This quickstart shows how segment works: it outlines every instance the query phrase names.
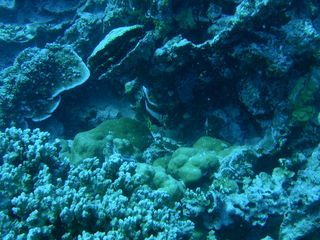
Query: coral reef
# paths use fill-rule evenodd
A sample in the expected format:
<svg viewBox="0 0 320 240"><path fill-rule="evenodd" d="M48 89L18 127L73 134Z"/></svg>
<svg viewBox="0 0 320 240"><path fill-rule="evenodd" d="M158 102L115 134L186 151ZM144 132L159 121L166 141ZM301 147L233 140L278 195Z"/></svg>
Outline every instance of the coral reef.
<svg viewBox="0 0 320 240"><path fill-rule="evenodd" d="M320 183L320 96L319 92L320 70L320 0L142 0L55 0L33 1L0 0L0 239L11 239L103 239L260 240L301 240L320 239L319 187Z"/></svg>
<svg viewBox="0 0 320 240"><path fill-rule="evenodd" d="M134 160L129 161L118 154L112 155L103 162L96 158L86 158L76 167L72 167L66 159L59 158L59 142L49 143L49 134L36 130L32 132L28 130L23 131L15 128L9 128L5 133L1 133L1 187L1 206L0 219L1 225L0 238L5 239L89 239L94 238L109 239L187 239L192 235L193 223L187 219L182 220L182 214L178 206L168 206L168 196L164 191L150 189L147 185L142 184L140 175L135 172L137 164Z"/></svg>

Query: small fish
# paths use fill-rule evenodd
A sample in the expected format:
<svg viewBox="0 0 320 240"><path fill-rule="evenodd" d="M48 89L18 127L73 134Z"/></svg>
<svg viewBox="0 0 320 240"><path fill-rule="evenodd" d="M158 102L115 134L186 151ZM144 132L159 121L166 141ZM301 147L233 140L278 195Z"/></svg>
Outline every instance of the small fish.
<svg viewBox="0 0 320 240"><path fill-rule="evenodd" d="M146 110L150 116L151 116L155 119L161 124L165 124L166 121L168 116L165 114L160 113L157 111L160 107L160 106L151 100L149 96L149 90L144 86L142 86L142 88L145 98L145 102L144 100Z"/></svg>

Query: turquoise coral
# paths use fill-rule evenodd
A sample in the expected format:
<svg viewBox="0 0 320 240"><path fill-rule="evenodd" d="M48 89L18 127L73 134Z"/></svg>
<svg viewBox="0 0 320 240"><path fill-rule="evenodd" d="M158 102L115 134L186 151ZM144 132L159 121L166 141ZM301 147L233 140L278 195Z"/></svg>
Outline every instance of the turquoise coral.
<svg viewBox="0 0 320 240"><path fill-rule="evenodd" d="M78 239L90 237L92 229L100 229L101 233L96 232L92 235L110 239L184 239L189 237L193 228L193 223L188 220L181 220L182 212L175 207L171 208L166 203L168 196L165 192L151 189L147 186L141 184L141 176L135 172L138 164L133 160L129 162L117 154L108 157L103 163L97 158L86 158L76 167L70 166L67 160L59 159L59 142L49 143L49 134L36 130L32 132L12 128L1 134L1 156L3 160L1 164L1 177L4 183L12 184L0 184L1 193L6 197L1 199L0 210L0 221L1 225L0 238L5 239L35 239L42 238L65 239ZM12 172L16 172L17 176L15 181L12 176ZM43 154L37 155L40 149Z"/></svg>

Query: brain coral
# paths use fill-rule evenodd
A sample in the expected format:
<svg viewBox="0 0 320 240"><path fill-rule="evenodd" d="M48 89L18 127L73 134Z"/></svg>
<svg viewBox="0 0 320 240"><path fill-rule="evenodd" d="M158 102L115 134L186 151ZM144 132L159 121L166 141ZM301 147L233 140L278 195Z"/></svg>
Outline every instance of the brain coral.
<svg viewBox="0 0 320 240"><path fill-rule="evenodd" d="M76 165L80 164L85 158L92 157L97 157L102 160L103 158L103 154L106 154L106 144L111 148L111 154L115 151L125 155L131 155L145 150L151 143L152 137L147 127L135 120L127 118L121 118L123 119L109 120L105 121L95 128L88 131L79 133L75 136L71 151L71 162Z"/></svg>

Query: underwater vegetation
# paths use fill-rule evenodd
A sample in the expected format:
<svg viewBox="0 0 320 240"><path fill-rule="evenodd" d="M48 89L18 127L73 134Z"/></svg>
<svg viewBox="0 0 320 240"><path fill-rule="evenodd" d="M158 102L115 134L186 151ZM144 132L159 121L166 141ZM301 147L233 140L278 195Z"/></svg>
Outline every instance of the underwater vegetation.
<svg viewBox="0 0 320 240"><path fill-rule="evenodd" d="M20 1L0 0L0 239L37 240L43 239L84 240L269 240L320 240L320 12L320 0L69 0Z"/></svg>

